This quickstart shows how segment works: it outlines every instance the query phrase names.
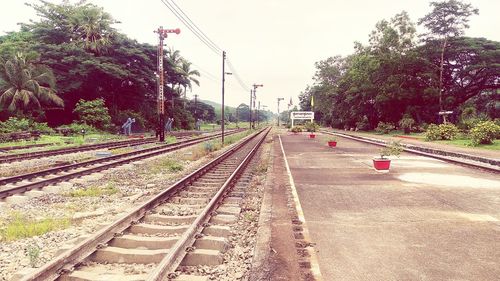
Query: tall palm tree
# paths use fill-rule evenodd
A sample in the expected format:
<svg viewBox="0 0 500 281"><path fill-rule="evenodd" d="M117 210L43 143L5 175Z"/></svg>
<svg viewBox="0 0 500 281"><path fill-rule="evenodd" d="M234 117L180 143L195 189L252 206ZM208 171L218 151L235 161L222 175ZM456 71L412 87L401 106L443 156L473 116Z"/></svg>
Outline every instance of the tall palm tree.
<svg viewBox="0 0 500 281"><path fill-rule="evenodd" d="M17 53L13 58L4 62L0 60L0 106L3 107L7 106L9 111L24 110L32 108L40 109L43 104L54 104L63 108L64 104L62 99L55 94L55 79L51 71L48 67L40 65L35 65L30 62L32 58L21 53Z"/></svg>
<svg viewBox="0 0 500 281"><path fill-rule="evenodd" d="M103 8L98 7L91 4L87 4L78 8L73 18L71 24L75 34L76 34L83 44L84 48L97 55L106 52L108 47L111 45L111 39L115 34L115 30L110 26L116 22L109 13L104 12Z"/></svg>
<svg viewBox="0 0 500 281"><path fill-rule="evenodd" d="M184 79L183 83L184 89L184 98L186 98L186 91L188 87L191 91L192 89L192 82L199 86L200 84L199 80L195 77L200 77L200 72L197 70L191 70L191 65L193 64L184 59L182 59L181 64L181 69L180 69Z"/></svg>

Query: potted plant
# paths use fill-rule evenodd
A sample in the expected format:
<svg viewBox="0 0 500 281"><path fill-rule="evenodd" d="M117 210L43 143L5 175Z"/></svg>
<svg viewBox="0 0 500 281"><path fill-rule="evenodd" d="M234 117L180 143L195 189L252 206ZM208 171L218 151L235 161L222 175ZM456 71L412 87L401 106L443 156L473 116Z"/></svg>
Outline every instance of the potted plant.
<svg viewBox="0 0 500 281"><path fill-rule="evenodd" d="M380 154L380 158L373 158L373 164L375 169L379 171L388 171L390 167L390 164L391 160L385 157L393 155L399 157L400 153L403 151L403 147L401 146L400 142L391 142L381 149L379 153Z"/></svg>
<svg viewBox="0 0 500 281"><path fill-rule="evenodd" d="M334 137L330 137L332 138L329 138L327 142L329 147L336 147L337 143L337 139Z"/></svg>
<svg viewBox="0 0 500 281"><path fill-rule="evenodd" d="M305 125L306 130L310 133L309 136L309 138L314 139L315 137L315 132L319 129L319 125L318 125L313 122L307 122Z"/></svg>

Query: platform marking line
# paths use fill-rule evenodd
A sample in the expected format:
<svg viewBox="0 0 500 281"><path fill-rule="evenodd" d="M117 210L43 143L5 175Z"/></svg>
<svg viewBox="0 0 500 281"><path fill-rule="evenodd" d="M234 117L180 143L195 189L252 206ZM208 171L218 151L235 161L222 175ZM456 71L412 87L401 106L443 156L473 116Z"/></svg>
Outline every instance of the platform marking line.
<svg viewBox="0 0 500 281"><path fill-rule="evenodd" d="M280 142L281 149L283 154L285 164L288 175L293 198L295 205L297 214L299 219L302 223L303 229L304 240L308 241L312 241L310 237L309 231L306 222L304 214L300 202L296 188L287 159L286 155L280 135L278 135ZM308 251L310 255L311 271L317 281L321 281L323 280L318 261L314 247L312 251Z"/></svg>

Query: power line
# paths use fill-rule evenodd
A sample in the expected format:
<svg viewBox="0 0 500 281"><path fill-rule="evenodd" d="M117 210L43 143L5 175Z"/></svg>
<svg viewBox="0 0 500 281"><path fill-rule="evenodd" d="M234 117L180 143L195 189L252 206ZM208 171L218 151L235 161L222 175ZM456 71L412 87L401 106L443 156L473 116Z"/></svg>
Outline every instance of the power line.
<svg viewBox="0 0 500 281"><path fill-rule="evenodd" d="M233 75L236 79L239 84L245 91L249 91L250 89L243 81L233 65L229 59L228 58L227 62L230 69Z"/></svg>
<svg viewBox="0 0 500 281"><path fill-rule="evenodd" d="M161 1L178 19L201 41L211 50L215 53L219 55L222 51L217 47L212 45L209 41L210 39L206 40L202 34L186 19L185 19L179 11L171 4L166 0L161 0Z"/></svg>
<svg viewBox="0 0 500 281"><path fill-rule="evenodd" d="M220 52L222 52L222 49L219 47L198 27L180 7L172 0L170 0L178 9L187 19L204 37L205 38Z"/></svg>

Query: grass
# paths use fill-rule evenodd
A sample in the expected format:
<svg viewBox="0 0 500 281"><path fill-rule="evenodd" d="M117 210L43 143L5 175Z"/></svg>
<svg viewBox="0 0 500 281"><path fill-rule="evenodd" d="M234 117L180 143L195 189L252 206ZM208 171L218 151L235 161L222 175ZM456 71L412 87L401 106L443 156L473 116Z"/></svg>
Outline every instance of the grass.
<svg viewBox="0 0 500 281"><path fill-rule="evenodd" d="M166 170L170 172L175 172L182 171L184 168L182 164L181 164L177 161L176 160L167 158L168 159L162 159L157 165L156 164L152 170L153 173L158 173L163 171Z"/></svg>
<svg viewBox="0 0 500 281"><path fill-rule="evenodd" d="M16 212L11 215L6 222L4 222L0 228L0 232L1 240L6 241L10 241L42 235L49 232L56 230L63 229L69 227L71 223L68 218L59 219L49 218L44 218L39 220L31 219L27 218L20 214Z"/></svg>
<svg viewBox="0 0 500 281"><path fill-rule="evenodd" d="M241 128L248 128L249 126L249 122L238 122L237 124L234 122L230 122L232 123L226 123L225 125L225 129L234 129L238 127ZM201 130L207 131L216 130L220 130L221 128L221 126L217 124L207 123L209 124L203 124L199 127L201 127ZM266 123L262 122L261 121L261 125Z"/></svg>
<svg viewBox="0 0 500 281"><path fill-rule="evenodd" d="M491 144L487 145L483 144L482 145L472 146L470 140L464 136L458 138L453 140L445 140L429 141L425 140L425 133L411 133L407 135L404 134L403 131L396 130L384 135L393 137L396 136L408 136L414 138L419 141L426 142L431 142L448 145L461 147L466 148L476 148L488 150L492 150L496 151L500 150L500 140L496 140ZM359 134L368 136L381 135L374 131L358 131Z"/></svg>
<svg viewBox="0 0 500 281"><path fill-rule="evenodd" d="M21 146L36 144L53 144L56 146L66 147L72 145L80 145L86 143L88 143L89 139L94 139L98 142L107 141L114 139L119 139L124 137L116 135L110 134L91 134L87 135L86 134L84 139L81 135L68 136L54 135L42 135L38 141L31 140L27 140L15 141L0 143L0 147Z"/></svg>
<svg viewBox="0 0 500 281"><path fill-rule="evenodd" d="M115 194L119 192L118 188L116 188L114 184L110 183L103 187L92 186L88 188L75 190L67 193L65 195L69 197L96 197Z"/></svg>
<svg viewBox="0 0 500 281"><path fill-rule="evenodd" d="M176 143L177 142L177 138L174 136L166 136L165 141L166 144Z"/></svg>

